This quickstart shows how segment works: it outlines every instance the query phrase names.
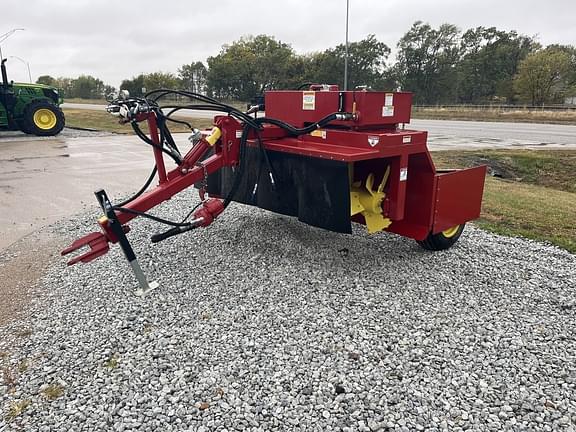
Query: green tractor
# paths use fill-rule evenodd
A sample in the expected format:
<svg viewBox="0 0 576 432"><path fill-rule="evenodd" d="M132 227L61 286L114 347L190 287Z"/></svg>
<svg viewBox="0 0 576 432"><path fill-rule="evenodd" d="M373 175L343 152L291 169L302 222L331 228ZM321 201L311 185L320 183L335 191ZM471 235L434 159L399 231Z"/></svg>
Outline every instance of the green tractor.
<svg viewBox="0 0 576 432"><path fill-rule="evenodd" d="M63 101L56 89L47 85L15 83L8 81L5 64L8 59L1 59L1 66L2 82L0 86L0 130L20 130L26 133L41 136L53 136L61 132L65 124L65 117L59 106Z"/></svg>

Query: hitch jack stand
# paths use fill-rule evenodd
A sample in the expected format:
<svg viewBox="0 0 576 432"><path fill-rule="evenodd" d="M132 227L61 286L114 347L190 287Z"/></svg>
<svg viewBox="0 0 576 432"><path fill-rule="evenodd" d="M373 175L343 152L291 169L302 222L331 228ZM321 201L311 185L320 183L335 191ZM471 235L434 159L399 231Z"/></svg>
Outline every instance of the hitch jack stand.
<svg viewBox="0 0 576 432"><path fill-rule="evenodd" d="M158 288L159 284L154 281L149 283L138 261L131 245L114 211L111 203L104 189L94 192L100 206L108 218L110 230L116 236L124 254L129 263L134 274L140 287L135 291L135 296L143 297L152 290Z"/></svg>

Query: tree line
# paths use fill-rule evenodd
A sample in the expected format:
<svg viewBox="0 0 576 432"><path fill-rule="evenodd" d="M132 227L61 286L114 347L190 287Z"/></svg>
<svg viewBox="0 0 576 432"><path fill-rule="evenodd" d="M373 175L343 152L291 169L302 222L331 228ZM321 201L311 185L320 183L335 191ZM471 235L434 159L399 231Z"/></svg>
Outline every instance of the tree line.
<svg viewBox="0 0 576 432"><path fill-rule="evenodd" d="M479 27L463 31L451 24L444 24L436 28L417 20L398 42L393 61L391 57L391 48L371 34L360 41L350 43L348 49L348 89L367 88L378 90L400 90L413 92L416 104L443 104L522 103L537 105L563 102L566 97L576 95L576 47L556 44L543 47L534 38L511 31L503 31L493 27ZM294 89L305 83L337 84L343 89L345 54L346 50L343 44L318 52L299 54L288 44L266 35L244 37L222 47L219 53L208 58L205 64L199 61L180 66L177 74L161 72L146 73L123 81L120 87L137 96L157 88L174 88L209 94L217 98L247 101L266 90L275 89ZM38 81L61 87L67 97L102 97L112 88L96 78L83 76L76 79L41 77Z"/></svg>
<svg viewBox="0 0 576 432"><path fill-rule="evenodd" d="M101 80L89 75L82 75L76 78L68 78L64 77L54 78L48 75L44 75L37 78L37 83L51 86L59 88L62 92L63 96L67 98L98 99L103 97L106 95L115 91L114 87L106 84Z"/></svg>

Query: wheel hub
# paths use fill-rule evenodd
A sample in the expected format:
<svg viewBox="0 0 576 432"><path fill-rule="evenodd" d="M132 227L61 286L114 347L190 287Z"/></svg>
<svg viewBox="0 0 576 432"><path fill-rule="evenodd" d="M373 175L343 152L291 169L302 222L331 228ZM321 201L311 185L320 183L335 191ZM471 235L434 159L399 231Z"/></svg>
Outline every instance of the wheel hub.
<svg viewBox="0 0 576 432"><path fill-rule="evenodd" d="M450 228L444 231L442 231L442 233L446 238L450 238L454 237L457 233L459 229L460 225L456 225L456 226Z"/></svg>
<svg viewBox="0 0 576 432"><path fill-rule="evenodd" d="M41 108L35 112L33 117L35 125L39 128L43 130L49 130L55 127L57 123L57 118L55 114L50 110L45 108Z"/></svg>

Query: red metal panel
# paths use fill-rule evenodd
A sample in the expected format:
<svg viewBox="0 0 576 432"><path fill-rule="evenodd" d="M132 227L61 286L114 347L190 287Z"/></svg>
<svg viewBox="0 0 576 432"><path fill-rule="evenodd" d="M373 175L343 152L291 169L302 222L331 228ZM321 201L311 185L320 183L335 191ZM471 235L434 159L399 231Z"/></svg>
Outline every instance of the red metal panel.
<svg viewBox="0 0 576 432"><path fill-rule="evenodd" d="M297 127L301 127L315 122L332 113L340 111L340 94L343 94L344 100L343 112L358 112L358 121L342 121L334 122L335 125L342 125L359 128L378 127L389 127L401 123L410 123L412 93L401 92L331 91L270 91L265 93L266 116L282 120Z"/></svg>
<svg viewBox="0 0 576 432"><path fill-rule="evenodd" d="M281 138L283 139L265 141L265 147L269 150L327 159L348 162L360 160L371 159L379 157L379 151L374 149L349 147L305 141L295 138ZM250 145L255 146L257 145L255 141L251 141Z"/></svg>
<svg viewBox="0 0 576 432"><path fill-rule="evenodd" d="M308 156L348 162L371 159L392 157L427 152L426 141L427 133L418 131L400 131L385 133L375 133L368 131L346 131L326 129L314 135L306 135L295 138L278 137L267 138L275 128L267 127L264 131L264 144L267 149ZM249 145L256 146L257 142L253 139L249 141Z"/></svg>
<svg viewBox="0 0 576 432"><path fill-rule="evenodd" d="M436 176L437 181L434 214L434 220L432 232L437 233L459 224L476 219L480 216L481 206L486 170L486 166L481 166L469 169L437 173Z"/></svg>
<svg viewBox="0 0 576 432"><path fill-rule="evenodd" d="M398 234L419 240L423 240L429 233L432 227L435 189L435 170L432 160L427 152L424 152L410 155L408 161L408 168L405 176L406 180L404 181L406 190L405 195L403 218L402 220L394 220L392 224L387 230Z"/></svg>
<svg viewBox="0 0 576 432"><path fill-rule="evenodd" d="M167 180L167 175L164 161L163 157L163 153L159 146L160 146L160 139L157 126L156 115L149 115L147 119L151 140L159 147L154 147L153 151L159 180L159 184L164 184Z"/></svg>
<svg viewBox="0 0 576 432"><path fill-rule="evenodd" d="M345 106L347 112L352 112L354 102L356 102L356 110L359 114L359 121L356 125L361 127L368 126L376 126L403 123L409 123L411 114L412 94L405 92L350 92L346 97L346 102Z"/></svg>
<svg viewBox="0 0 576 432"><path fill-rule="evenodd" d="M388 146L407 147L422 144L426 144L427 132L420 131L396 129L390 130L384 130L380 129L356 131L326 128L328 129L317 130L310 134L303 136L302 139L309 141L365 148L381 149Z"/></svg>

